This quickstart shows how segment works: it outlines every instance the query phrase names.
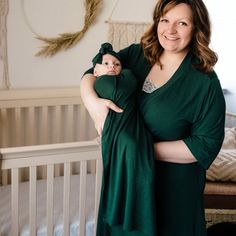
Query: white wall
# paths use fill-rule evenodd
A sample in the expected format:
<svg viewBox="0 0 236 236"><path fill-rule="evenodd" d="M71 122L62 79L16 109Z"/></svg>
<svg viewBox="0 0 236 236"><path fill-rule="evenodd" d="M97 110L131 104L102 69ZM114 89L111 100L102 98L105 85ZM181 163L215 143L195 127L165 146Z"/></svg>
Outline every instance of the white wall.
<svg viewBox="0 0 236 236"><path fill-rule="evenodd" d="M50 37L56 36L60 33L77 31L82 28L84 15L85 11L84 6L84 0L9 0L10 7L7 24L8 28L8 40L9 74L12 88L16 88L76 86L79 85L80 78L84 70L91 66L90 62L102 43L107 40L107 33L108 25L104 22L109 18L116 0L104 0L102 11L98 17L96 23L87 32L82 40L74 47L66 51L60 52L51 58L35 57L34 55L40 48L42 44L31 31L24 18L21 3L24 3L26 16L31 27L39 34L43 36ZM236 92L236 84L233 71L234 65L234 61L231 55L235 55L236 52L234 44L235 36L234 25L236 21L236 15L234 11L234 7L228 7L235 5L234 0L227 0L227 4L222 4L221 1L209 0L204 0L210 13L213 24L213 31L212 46L219 56L219 61L215 69L219 76L223 87ZM112 16L112 20L147 22L151 21L153 8L157 0L119 0L116 8Z"/></svg>
<svg viewBox="0 0 236 236"><path fill-rule="evenodd" d="M84 71L91 66L90 62L92 58L97 52L103 42L107 41L107 30L108 26L105 22L109 17L117 0L104 0L103 8L97 19L96 24L92 25L86 33L83 39L74 47L66 51L59 52L51 58L37 57L33 55L42 47L42 42L36 39L34 34L31 31L30 27L41 36L54 37L60 33L77 31L82 28L85 11L84 0L9 0L10 7L7 24L8 28L8 46L9 68L9 75L12 88L50 87L73 86L79 85L80 78ZM155 0L119 0L113 13L111 18L112 20L133 21L138 21L143 22L150 21ZM22 11L22 7L21 3L24 3L24 11ZM23 12L25 13L25 18Z"/></svg>
<svg viewBox="0 0 236 236"><path fill-rule="evenodd" d="M211 0L204 0L205 3L209 11L212 22L212 47L217 53L219 57L218 63L216 65L215 69L218 75L222 85L222 87L227 89L236 95L236 79L234 70L235 66L235 59L234 59L236 52L236 48L235 44L236 34L235 28L236 18L236 13L235 9L236 5L235 0L226 0L225 3L221 1Z"/></svg>

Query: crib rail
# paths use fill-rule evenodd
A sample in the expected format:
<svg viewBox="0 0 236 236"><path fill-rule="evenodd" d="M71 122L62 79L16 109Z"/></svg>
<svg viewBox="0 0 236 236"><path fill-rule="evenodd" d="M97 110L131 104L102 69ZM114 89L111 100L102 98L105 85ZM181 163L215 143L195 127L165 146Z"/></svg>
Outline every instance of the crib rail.
<svg viewBox="0 0 236 236"><path fill-rule="evenodd" d="M32 145L47 144L66 142L73 142L85 140L89 140L95 137L96 133L94 127L90 118L82 103L80 95L79 87L73 88L60 88L28 89L2 90L0 93L0 147L11 147Z"/></svg>
<svg viewBox="0 0 236 236"><path fill-rule="evenodd" d="M47 216L47 235L53 235L53 196L54 168L56 164L63 164L64 168L63 203L63 227L64 231L63 235L69 235L69 218L70 190L71 168L73 163L78 162L80 167L79 170L80 177L79 218L79 236L85 236L85 214L86 198L85 194L87 185L86 184L87 166L89 161L93 161L96 162L96 172L95 195L95 226L96 224L97 214L101 183L102 165L99 147L97 140L92 141L88 141L67 143L31 146L8 148L4 148L0 149L1 159L1 168L4 170L10 170L11 174L11 204L12 230L11 235L14 236L19 235L19 202L18 198L19 192L19 172L20 168L28 167L30 172L29 185L29 221L30 235L32 236L36 235L36 197L37 167L44 165L47 166Z"/></svg>

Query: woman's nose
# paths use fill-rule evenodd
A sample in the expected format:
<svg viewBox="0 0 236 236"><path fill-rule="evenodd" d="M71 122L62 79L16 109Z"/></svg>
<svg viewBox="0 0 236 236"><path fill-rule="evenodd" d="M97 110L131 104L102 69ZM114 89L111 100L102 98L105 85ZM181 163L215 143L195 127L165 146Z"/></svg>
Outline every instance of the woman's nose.
<svg viewBox="0 0 236 236"><path fill-rule="evenodd" d="M176 33L177 32L176 25L174 24L169 24L168 31L171 33Z"/></svg>

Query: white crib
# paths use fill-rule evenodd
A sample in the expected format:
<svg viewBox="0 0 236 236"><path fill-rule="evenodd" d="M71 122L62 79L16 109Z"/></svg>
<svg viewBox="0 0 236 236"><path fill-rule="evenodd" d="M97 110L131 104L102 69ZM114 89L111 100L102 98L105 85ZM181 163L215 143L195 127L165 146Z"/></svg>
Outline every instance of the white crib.
<svg viewBox="0 0 236 236"><path fill-rule="evenodd" d="M51 89L4 91L0 92L0 156L1 175L0 198L0 236L31 235L70 235L91 236L95 234L97 214L101 183L102 165L99 146L93 125L81 102L78 88L68 88L64 89Z"/></svg>
<svg viewBox="0 0 236 236"><path fill-rule="evenodd" d="M71 142L91 139L97 136L91 120L82 103L79 88L75 87L76 88L55 88L33 89L3 90L0 91L0 147L10 147L45 144L67 142Z"/></svg>
<svg viewBox="0 0 236 236"><path fill-rule="evenodd" d="M52 185L61 181L57 179L63 178L64 192L63 209L63 231L60 235L69 235L72 219L69 215L68 209L69 199L69 186L74 180L74 176L79 176L80 180L80 198L79 208L80 226L77 235L84 236L86 231L84 202L87 197L85 193L85 186L91 190L90 182L86 185L85 175L95 179L95 185L94 226L96 225L97 204L98 200L101 177L101 165L98 144L94 141L85 142L85 140L93 140L97 135L92 122L81 101L79 93L79 87L75 88L56 88L38 89L4 90L0 91L0 149L1 160L0 164L2 169L0 173L0 201L4 190L2 189L11 188L11 210L12 214L10 222L11 231L6 233L2 231L3 225L0 221L0 236L9 235L13 236L18 235L23 235L20 216L21 201L18 197L21 193L21 186L25 184L29 185L29 201L25 200L25 202L29 202L29 221L24 227L28 228L28 235L52 235L56 225L53 218L54 210L52 204L54 198L53 196ZM148 26L146 23L131 24L126 22L119 24L109 22L109 40L117 51L133 42L139 42L141 36ZM37 216L39 210L36 205L38 196L36 184L40 185L46 178L46 206L47 212L45 216L47 233L39 234ZM2 207L0 204L0 218L6 221L6 217L1 214ZM6 202L10 201L8 198Z"/></svg>

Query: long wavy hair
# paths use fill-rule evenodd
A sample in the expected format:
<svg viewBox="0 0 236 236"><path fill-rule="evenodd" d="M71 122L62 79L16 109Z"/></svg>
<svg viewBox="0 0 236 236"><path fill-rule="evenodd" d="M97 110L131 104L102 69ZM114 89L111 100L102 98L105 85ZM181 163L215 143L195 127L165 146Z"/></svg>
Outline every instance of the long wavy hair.
<svg viewBox="0 0 236 236"><path fill-rule="evenodd" d="M218 59L217 54L212 50L209 47L211 36L211 24L208 11L205 5L202 0L159 0L157 4L154 9L153 18L153 22L151 26L147 32L142 36L141 40L141 44L144 51L144 55L151 65L157 63L161 66L160 57L164 49L162 47L159 42L157 34L157 29L160 18L164 15L171 9L177 5L181 3L185 3L191 8L193 16L193 23L194 27L192 39L189 46L190 51L198 58L199 62L196 66L198 69L204 72L211 72Z"/></svg>

